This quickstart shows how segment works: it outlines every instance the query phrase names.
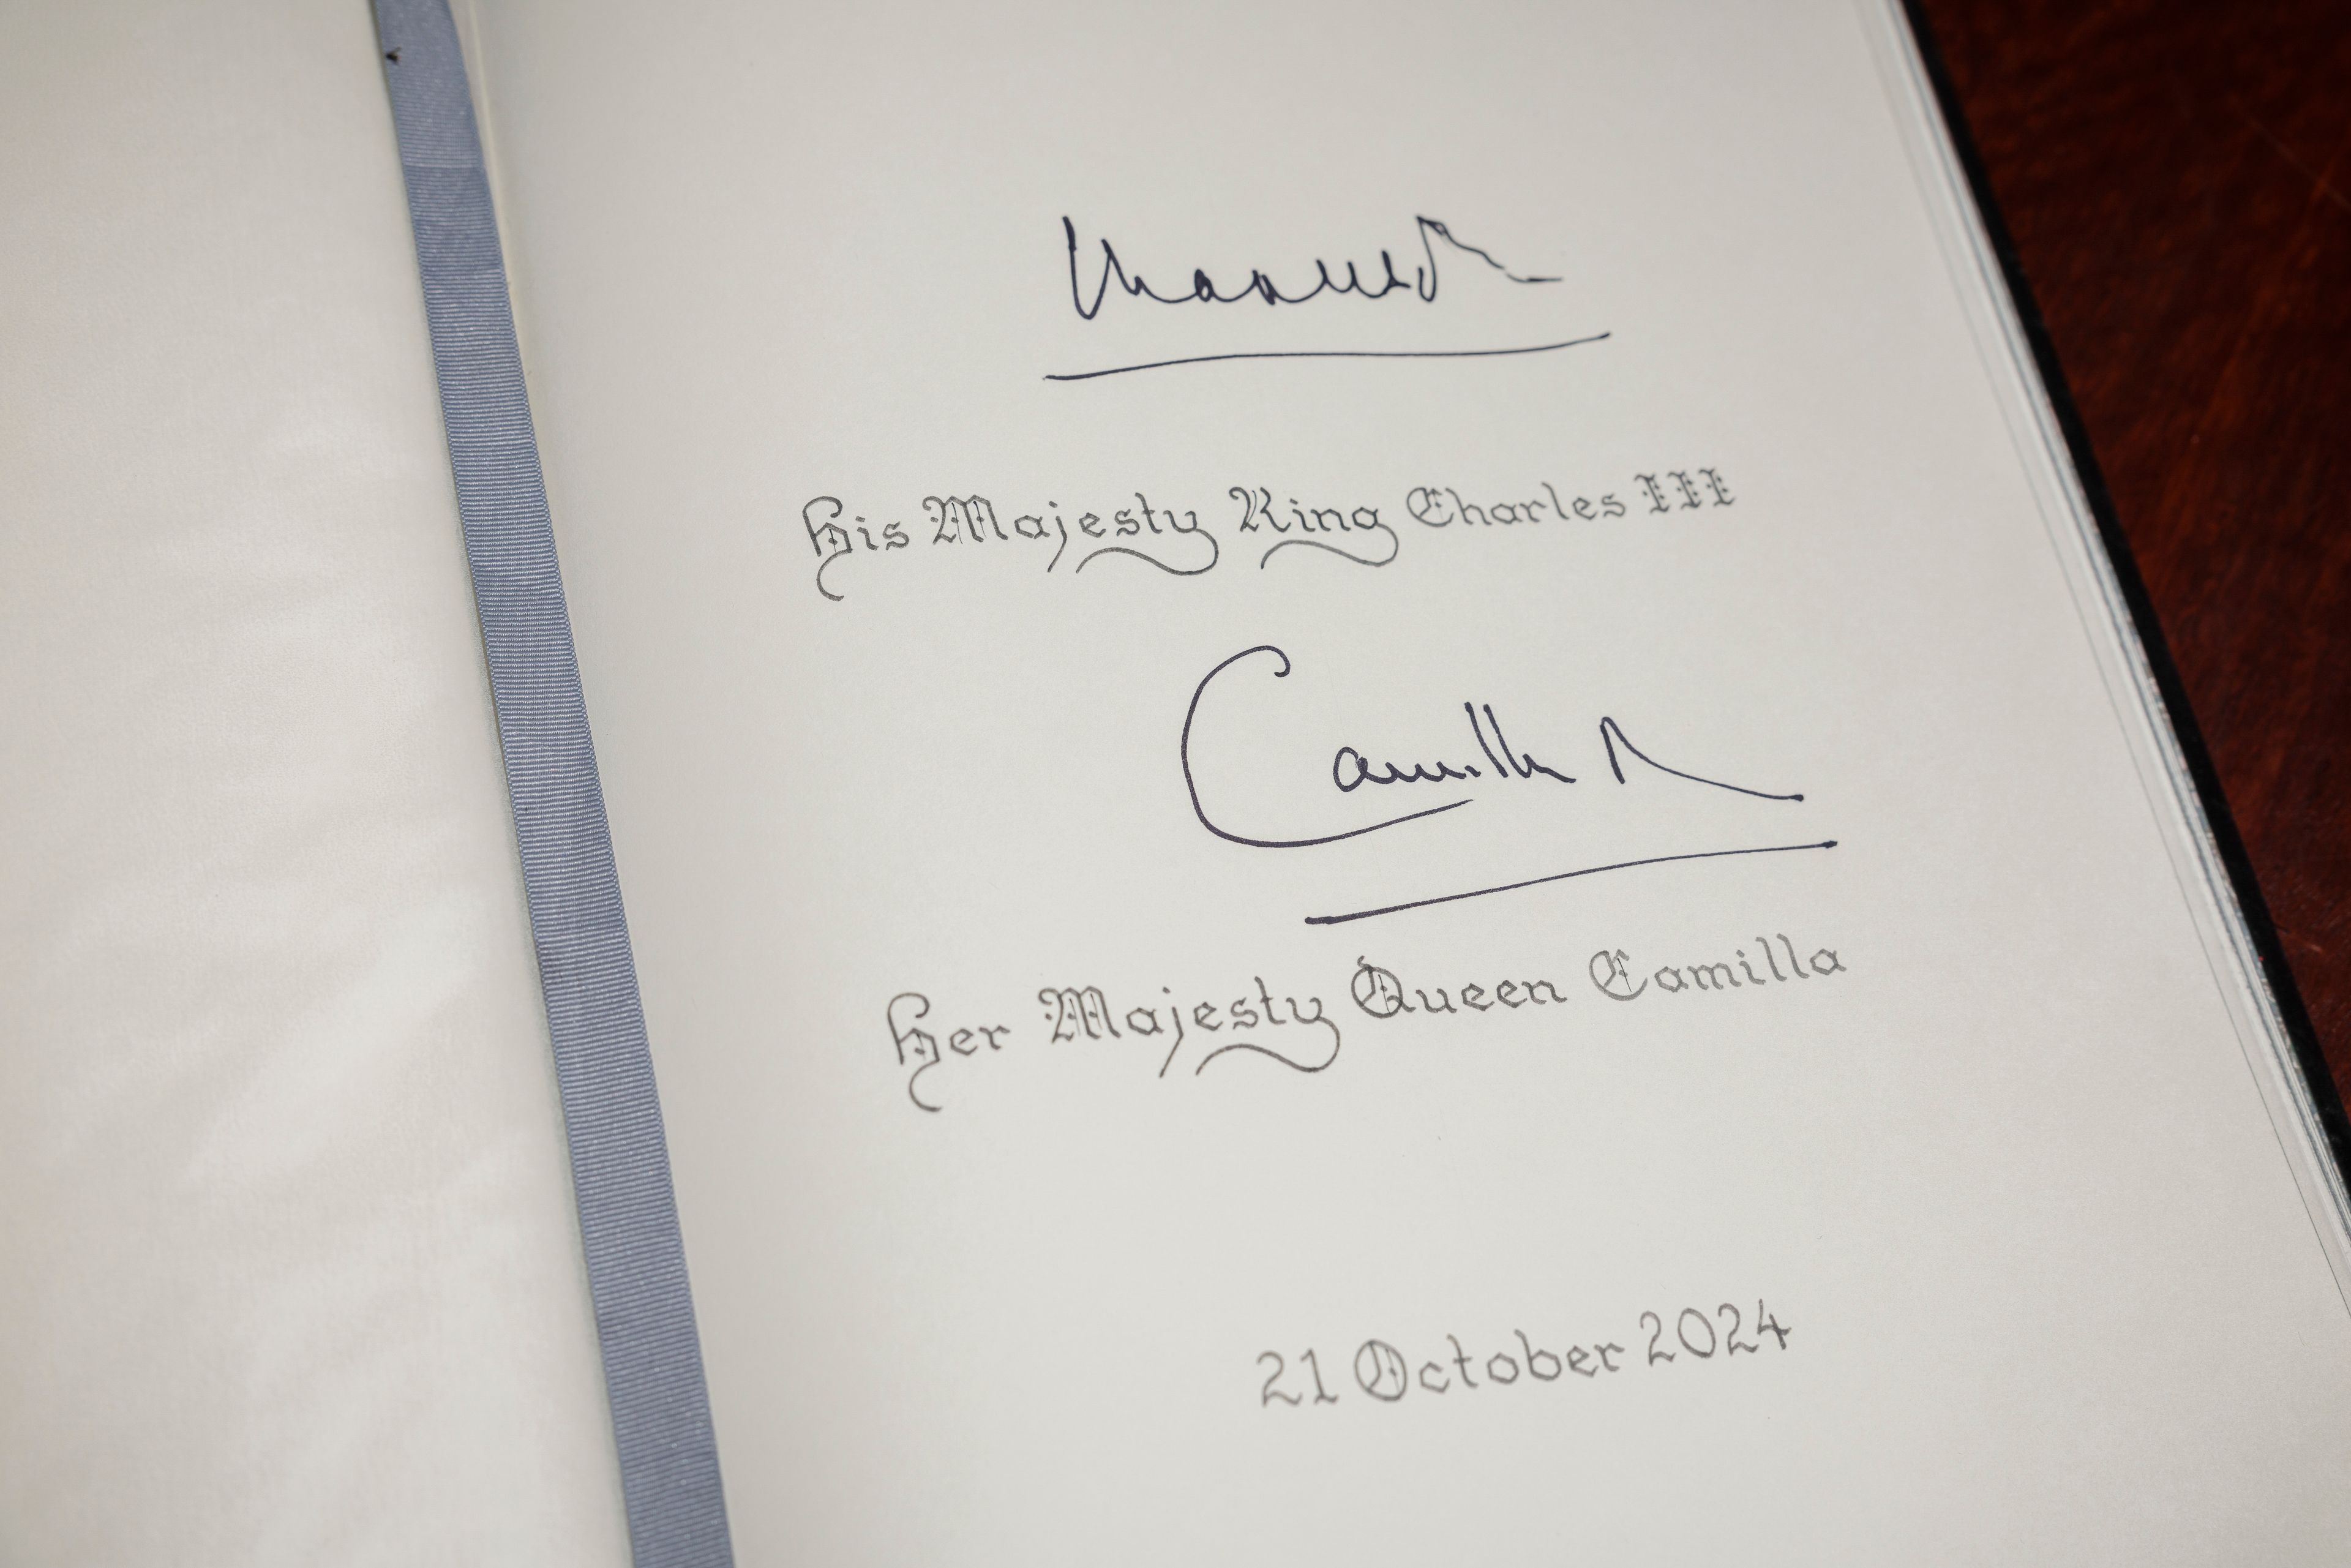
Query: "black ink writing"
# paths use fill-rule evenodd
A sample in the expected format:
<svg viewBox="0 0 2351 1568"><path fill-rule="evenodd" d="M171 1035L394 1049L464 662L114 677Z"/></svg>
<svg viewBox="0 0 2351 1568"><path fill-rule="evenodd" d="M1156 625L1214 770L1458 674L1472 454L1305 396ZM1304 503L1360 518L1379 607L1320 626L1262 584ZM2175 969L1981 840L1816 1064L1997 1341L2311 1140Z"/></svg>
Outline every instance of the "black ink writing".
<svg viewBox="0 0 2351 1568"><path fill-rule="evenodd" d="M1516 274L1487 251L1458 239L1442 221L1421 215L1415 220L1421 257L1409 280L1399 274L1390 251L1380 250L1376 279L1367 281L1354 260L1343 264L1343 281L1323 259L1312 262L1313 283L1287 291L1265 270L1252 267L1246 281L1222 291L1205 269L1194 267L1186 284L1165 291L1153 287L1139 272L1131 273L1108 237L1099 239L1100 265L1090 298L1081 277L1081 246L1075 224L1065 214L1062 220L1071 304L1081 319L1095 320L1114 287L1125 298L1164 305L1259 303L1268 306L1298 306L1318 298L1353 296L1370 301L1402 296L1405 300L1433 305L1440 295L1439 254L1472 256L1516 285L1558 284L1560 277Z"/></svg>

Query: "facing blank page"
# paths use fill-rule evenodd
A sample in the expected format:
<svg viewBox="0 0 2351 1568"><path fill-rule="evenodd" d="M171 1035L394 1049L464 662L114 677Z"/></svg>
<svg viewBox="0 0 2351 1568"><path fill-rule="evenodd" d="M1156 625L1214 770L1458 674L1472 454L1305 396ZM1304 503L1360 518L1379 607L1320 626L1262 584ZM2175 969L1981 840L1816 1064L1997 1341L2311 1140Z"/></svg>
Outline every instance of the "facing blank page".
<svg viewBox="0 0 2351 1568"><path fill-rule="evenodd" d="M1177 18L868 6L814 16L709 0L680 8L511 5L468 18L540 434L661 1080L736 1530L747 1559L966 1562L1642 1561L2326 1561L2351 1527L2351 1354L2338 1199L2064 459L1897 16L1867 3L1771 6L1192 7Z"/></svg>
<svg viewBox="0 0 2351 1568"><path fill-rule="evenodd" d="M241 0L205 6L15 7L0 96L0 1563L622 1563L628 1552L528 928L375 40L363 7Z"/></svg>

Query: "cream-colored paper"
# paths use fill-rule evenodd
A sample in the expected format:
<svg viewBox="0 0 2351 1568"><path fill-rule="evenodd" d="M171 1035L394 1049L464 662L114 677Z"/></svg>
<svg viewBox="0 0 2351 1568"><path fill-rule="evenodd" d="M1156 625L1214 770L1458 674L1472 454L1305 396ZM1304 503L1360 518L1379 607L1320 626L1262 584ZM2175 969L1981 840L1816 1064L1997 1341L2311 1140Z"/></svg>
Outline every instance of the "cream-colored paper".
<svg viewBox="0 0 2351 1568"><path fill-rule="evenodd" d="M1771 6L784 8L716 1L677 7L483 6L475 26L541 435L655 1043L738 1543L752 1562L2334 1562L2351 1521L2351 1322L2326 1253L2329 1209L2046 443L1891 16L1833 1ZM1635 861L1664 861L1338 923L1332 917Z"/></svg>
<svg viewBox="0 0 2351 1568"><path fill-rule="evenodd" d="M13 8L0 74L0 1561L11 1564L620 1563L628 1552L532 954L389 116L365 6L254 4Z"/></svg>
<svg viewBox="0 0 2351 1568"><path fill-rule="evenodd" d="M1870 5L947 11L820 15L724 1L661 9L507 5L465 16L656 1048L738 1542L746 1562L2336 1562L2351 1520L2351 1328L2328 1258L2341 1222L2037 404L1894 17ZM382 92L362 11L256 6L26 18L6 68L0 856L0 1559L47 1562L617 1561L625 1550L534 977Z"/></svg>

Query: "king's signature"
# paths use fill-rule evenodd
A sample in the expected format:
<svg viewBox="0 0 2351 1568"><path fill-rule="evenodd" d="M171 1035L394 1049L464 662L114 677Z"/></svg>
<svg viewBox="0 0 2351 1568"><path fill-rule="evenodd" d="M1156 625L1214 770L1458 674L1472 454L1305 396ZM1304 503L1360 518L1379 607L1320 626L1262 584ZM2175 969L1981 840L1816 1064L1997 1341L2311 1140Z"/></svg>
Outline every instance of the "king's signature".
<svg viewBox="0 0 2351 1568"><path fill-rule="evenodd" d="M1113 286L1129 298L1164 305L1240 303L1253 298L1268 306L1304 304L1320 297L1354 295L1365 299L1382 299L1399 293L1425 304L1433 304L1439 296L1438 246L1473 257L1516 285L1542 285L1561 282L1560 277L1517 274L1486 250L1457 238L1443 221L1421 215L1415 220L1422 257L1408 280L1400 275L1390 251L1380 250L1378 280L1367 283L1353 259L1343 264L1344 281L1336 277L1327 260L1314 260L1314 283L1289 293L1265 270L1251 268L1247 280L1228 291L1220 290L1207 270L1195 267L1186 286L1166 291L1153 287L1139 272L1130 274L1109 238L1100 239L1101 268L1089 300L1080 272L1081 246L1074 223L1066 215L1062 218L1072 306L1081 319L1091 321L1098 316Z"/></svg>

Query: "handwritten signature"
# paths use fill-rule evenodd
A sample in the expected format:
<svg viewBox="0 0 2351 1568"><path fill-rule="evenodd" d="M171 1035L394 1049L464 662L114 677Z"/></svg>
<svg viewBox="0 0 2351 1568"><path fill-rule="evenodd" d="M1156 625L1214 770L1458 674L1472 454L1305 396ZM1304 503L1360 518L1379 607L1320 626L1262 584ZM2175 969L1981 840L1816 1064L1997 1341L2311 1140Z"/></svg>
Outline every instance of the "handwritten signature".
<svg viewBox="0 0 2351 1568"><path fill-rule="evenodd" d="M1483 767L1465 751L1457 758L1377 760L1352 743L1340 746L1333 753L1330 774L1336 790L1348 796L1364 788L1468 784L1575 786L1578 779L1540 761L1531 751L1512 747L1491 705L1461 704ZM1220 840L1250 848L1274 850L1307 849L1353 840L1474 805L1474 794L1332 832L1301 838L1270 838L1240 831L1213 820L1201 798L1193 765L1192 734L1203 700L1221 676L1244 662L1271 656L1274 678L1288 678L1292 665L1288 653L1273 644L1259 644L1224 659L1201 678L1191 697L1179 737L1179 761L1192 809L1203 828ZM1510 883L1341 914L1307 915L1307 925L1334 925L1509 892L1606 872L1678 862L1834 848L1837 841L1708 850L1636 859L1542 874ZM1776 803L1799 804L1805 799L1801 791L1777 792L1709 778L1666 764L1637 747L1615 717L1603 715L1596 725L1603 755L1614 785L1628 785L1627 761L1677 780Z"/></svg>
<svg viewBox="0 0 2351 1568"><path fill-rule="evenodd" d="M1376 284L1365 283L1354 260L1344 263L1344 282L1333 276L1330 262L1315 260L1313 286L1288 293L1263 269L1251 268L1247 281L1228 292L1220 290L1207 270L1195 267L1186 286L1168 293L1154 288L1139 273L1130 274L1109 238L1100 239L1101 268L1089 303L1080 275L1080 241L1073 221L1064 214L1062 220L1067 252L1071 303L1081 318L1092 321L1100 314L1113 284L1127 297L1164 305L1240 303L1253 298L1268 306L1301 305L1323 296L1354 295L1366 299L1381 299L1399 292L1424 304L1434 304L1439 295L1438 246L1476 258L1516 285L1544 285L1561 282L1558 277L1517 274L1486 250L1458 239L1442 221L1422 215L1415 218L1423 259L1408 281L1399 275L1390 251L1379 251L1380 275Z"/></svg>
<svg viewBox="0 0 2351 1568"><path fill-rule="evenodd" d="M1074 221L1062 217L1071 304L1082 320L1098 319L1113 290L1130 299L1163 306L1260 304L1267 307L1299 306L1319 299L1352 296L1366 301L1392 298L1434 306L1440 295L1440 257L1471 257L1515 286L1560 284L1561 277L1517 273L1489 252L1458 237L1443 221L1424 215L1414 219L1421 256L1406 278L1389 250L1381 249L1376 273L1367 280L1363 267L1352 258L1337 268L1324 258L1312 261L1312 283L1286 287L1263 267L1250 267L1246 281L1224 289L1206 268L1195 266L1186 285L1170 288L1155 287L1140 271L1131 271L1109 238L1098 239L1100 261L1090 292L1081 270L1081 248ZM1216 351L1044 375L1048 382L1079 382L1171 367L1271 360L1447 360L1507 358L1547 353L1604 341L1611 334L1601 330L1565 340L1492 347L1423 349L1301 349Z"/></svg>

